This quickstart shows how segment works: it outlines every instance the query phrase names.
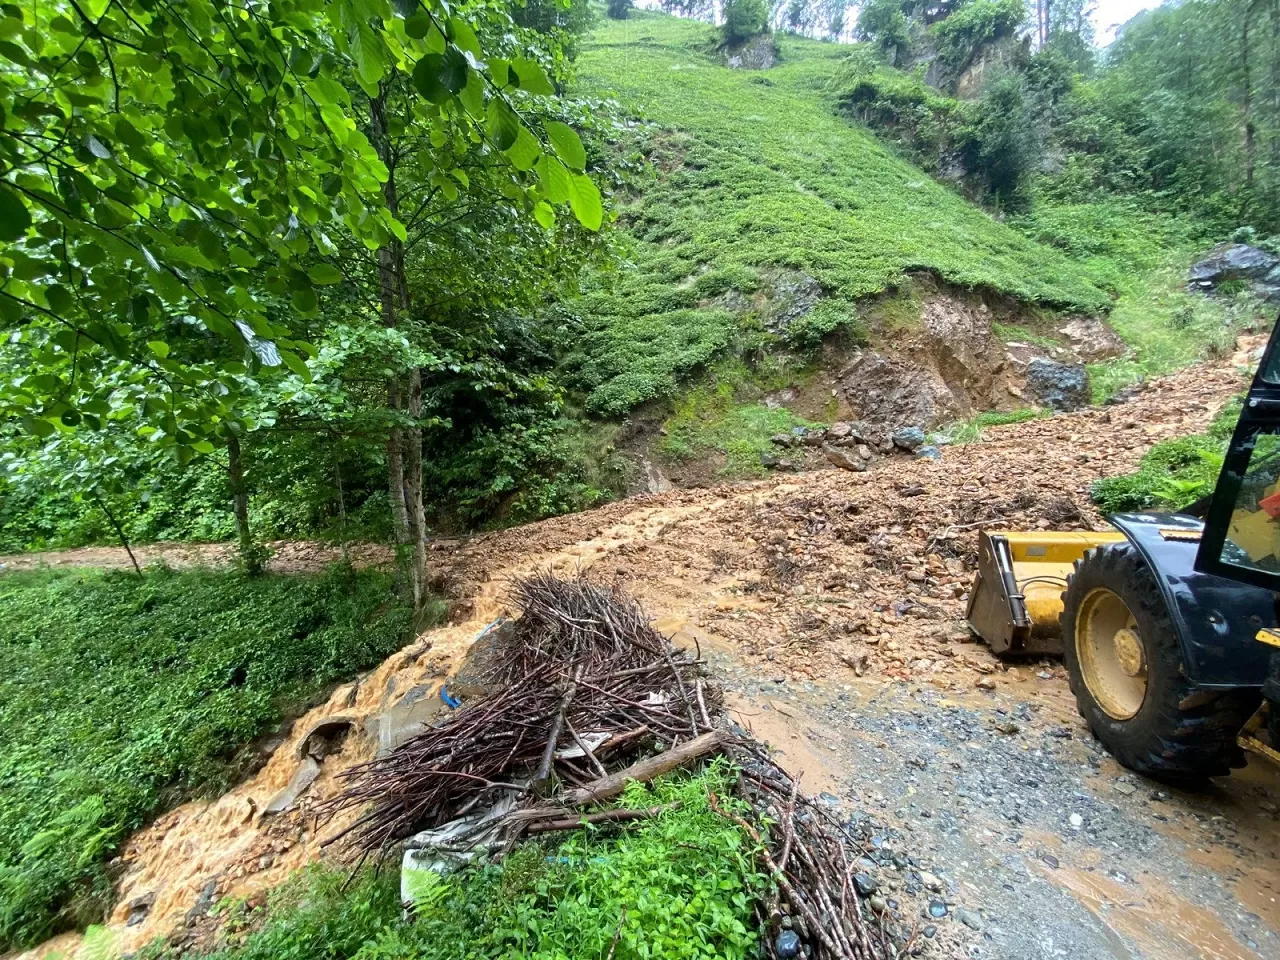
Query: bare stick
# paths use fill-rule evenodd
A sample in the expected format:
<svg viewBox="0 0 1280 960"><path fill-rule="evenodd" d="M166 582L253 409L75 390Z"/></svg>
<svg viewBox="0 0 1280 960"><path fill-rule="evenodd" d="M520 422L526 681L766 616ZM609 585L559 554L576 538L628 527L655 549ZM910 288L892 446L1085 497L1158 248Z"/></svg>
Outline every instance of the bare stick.
<svg viewBox="0 0 1280 960"><path fill-rule="evenodd" d="M587 815L550 820L529 822L526 828L527 834L533 834L571 830L592 824L604 823L625 822L654 818L664 812L680 809L681 803L669 804L640 809L614 809Z"/></svg>
<svg viewBox="0 0 1280 960"><path fill-rule="evenodd" d="M627 914L627 910L625 904L621 909L621 915L608 950L605 960L613 960L616 948Z"/></svg>
<svg viewBox="0 0 1280 960"><path fill-rule="evenodd" d="M712 731L655 756L643 759L621 771L611 774L581 788L569 791L561 798L566 806L576 807L607 800L621 793L631 780L646 782L715 750L721 745L721 736L717 731Z"/></svg>

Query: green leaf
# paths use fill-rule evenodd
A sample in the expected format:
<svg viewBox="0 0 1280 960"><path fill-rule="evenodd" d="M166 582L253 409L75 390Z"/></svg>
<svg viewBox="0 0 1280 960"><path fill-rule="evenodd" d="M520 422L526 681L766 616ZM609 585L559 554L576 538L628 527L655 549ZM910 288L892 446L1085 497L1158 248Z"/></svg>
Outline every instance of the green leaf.
<svg viewBox="0 0 1280 960"><path fill-rule="evenodd" d="M457 46L478 59L482 56L482 48L474 31L468 22L460 17L450 17L448 24L449 37Z"/></svg>
<svg viewBox="0 0 1280 960"><path fill-rule="evenodd" d="M304 290L295 290L291 296L291 302L295 309L300 313L306 315L314 314L318 309L318 301L314 290L308 288Z"/></svg>
<svg viewBox="0 0 1280 960"><path fill-rule="evenodd" d="M166 342L160 341L149 341L147 345L151 352L161 359L167 358L170 352L170 347Z"/></svg>
<svg viewBox="0 0 1280 960"><path fill-rule="evenodd" d="M329 285L341 282L344 278L343 273L336 267L328 263L321 263L313 266L307 272L308 276L312 283L319 285Z"/></svg>
<svg viewBox="0 0 1280 960"><path fill-rule="evenodd" d="M562 161L557 158L544 153L536 165L536 171L544 193L548 201L553 204L562 204L569 200L571 174Z"/></svg>
<svg viewBox="0 0 1280 960"><path fill-rule="evenodd" d="M549 230L553 228L555 223L555 214L553 208L546 200L538 202L535 206L533 213L536 221L543 227Z"/></svg>
<svg viewBox="0 0 1280 960"><path fill-rule="evenodd" d="M533 94L543 96L555 96L555 89L548 79L542 67L537 61L527 58L516 58L511 63L511 67L518 79L518 84L521 89Z"/></svg>
<svg viewBox="0 0 1280 960"><path fill-rule="evenodd" d="M86 137L85 145L89 152L95 157L99 159L111 159L111 152L98 138L91 134Z"/></svg>
<svg viewBox="0 0 1280 960"><path fill-rule="evenodd" d="M444 57L439 54L428 54L420 59L414 68L412 76L414 86L425 99L434 104L442 104L450 99L451 93L441 80Z"/></svg>
<svg viewBox="0 0 1280 960"><path fill-rule="evenodd" d="M440 82L450 93L457 94L463 90L467 83L469 67L465 54L456 46L449 45L443 56L440 72Z"/></svg>
<svg viewBox="0 0 1280 960"><path fill-rule="evenodd" d="M258 262L257 258L240 246L231 246L228 251L229 257L233 264L240 267L248 269L257 266Z"/></svg>
<svg viewBox="0 0 1280 960"><path fill-rule="evenodd" d="M192 449L200 453L207 455L215 453L215 448L212 442L205 440L199 440L191 444Z"/></svg>
<svg viewBox="0 0 1280 960"><path fill-rule="evenodd" d="M421 40L425 38L432 25L432 19L424 13L418 13L408 18L405 22L405 29L406 35L413 39Z"/></svg>
<svg viewBox="0 0 1280 960"><path fill-rule="evenodd" d="M479 120L484 113L484 79L476 72L470 71L466 85L458 97L467 113L474 119Z"/></svg>
<svg viewBox="0 0 1280 960"><path fill-rule="evenodd" d="M510 81L510 65L508 61L501 59L494 59L489 61L489 68L491 77L495 85L500 89L506 87Z"/></svg>
<svg viewBox="0 0 1280 960"><path fill-rule="evenodd" d="M487 134L499 150L508 150L517 140L520 130L520 124L518 118L502 99L494 97L488 104L486 128Z"/></svg>
<svg viewBox="0 0 1280 960"><path fill-rule="evenodd" d="M305 380L310 382L312 378L310 370L304 360L296 354L290 351L281 351L281 359L287 368Z"/></svg>
<svg viewBox="0 0 1280 960"><path fill-rule="evenodd" d="M6 186L0 186L0 241L11 242L23 237L32 223L30 213L20 195Z"/></svg>
<svg viewBox="0 0 1280 960"><path fill-rule="evenodd" d="M592 180L584 174L573 174L570 179L569 190L569 205L576 219L588 230L595 231L601 227L603 216L603 209L601 197L598 189Z"/></svg>
<svg viewBox="0 0 1280 960"><path fill-rule="evenodd" d="M548 121L545 125L546 133L556 153L565 163L571 169L580 171L586 168L586 154L578 134L565 123L558 121Z"/></svg>
<svg viewBox="0 0 1280 960"><path fill-rule="evenodd" d="M516 139L512 146L505 151L516 169L522 171L532 170L542 152L541 148L536 138L523 126L519 126Z"/></svg>

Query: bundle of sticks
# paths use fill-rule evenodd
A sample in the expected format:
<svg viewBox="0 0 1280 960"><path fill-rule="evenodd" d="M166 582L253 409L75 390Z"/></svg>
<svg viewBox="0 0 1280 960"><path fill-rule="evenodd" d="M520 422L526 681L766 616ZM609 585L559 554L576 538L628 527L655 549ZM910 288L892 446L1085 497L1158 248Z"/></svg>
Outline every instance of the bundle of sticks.
<svg viewBox="0 0 1280 960"><path fill-rule="evenodd" d="M643 750L672 750L712 732L711 712L720 708L719 692L701 677L700 658L676 650L653 628L634 599L584 580L564 580L543 574L514 583L513 594L521 609L488 671L496 692L458 712L448 722L409 739L388 755L343 771L343 790L314 808L322 820L356 807L368 807L354 823L326 842L344 839L363 852L380 852L422 828L440 825L492 804L503 792L516 791L549 818L565 817L568 808L608 798L606 760L614 764ZM554 784L567 785L566 803L542 804ZM527 813L514 819L528 828L533 820ZM716 745L704 739L705 753Z"/></svg>
<svg viewBox="0 0 1280 960"><path fill-rule="evenodd" d="M358 809L357 819L325 843L344 842L363 856L382 855L417 831L457 822L508 798L497 831L507 849L521 837L593 823L624 823L658 815L661 809L578 811L618 796L630 780L645 781L715 751L728 752L740 770L735 792L754 810L753 823L727 812L757 842L762 868L777 881L774 895L756 909L770 960L782 960L776 935L787 925L808 943L814 960L885 960L898 955L886 925L872 914L853 889L852 840L829 812L801 795L797 783L771 759L766 748L739 731L730 731L719 689L706 681L700 653L676 650L652 626L637 602L621 592L586 581L542 575L516 581L511 592L522 614L510 624L484 672L491 693L400 745L389 754L343 772L341 791L313 808L321 820Z"/></svg>

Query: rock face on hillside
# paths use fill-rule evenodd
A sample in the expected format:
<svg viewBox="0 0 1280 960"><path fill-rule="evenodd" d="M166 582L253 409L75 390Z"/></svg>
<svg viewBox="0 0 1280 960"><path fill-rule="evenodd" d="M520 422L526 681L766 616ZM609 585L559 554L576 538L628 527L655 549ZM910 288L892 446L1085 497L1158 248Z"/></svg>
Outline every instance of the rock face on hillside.
<svg viewBox="0 0 1280 960"><path fill-rule="evenodd" d="M725 65L735 69L764 70L773 67L776 61L776 48L771 34L762 34L747 41L740 46L725 49L723 53Z"/></svg>
<svg viewBox="0 0 1280 960"><path fill-rule="evenodd" d="M929 296L922 305L920 330L903 338L900 348L893 352L865 349L840 372L837 390L859 418L895 426L911 424L931 425L967 416L974 411L1006 407L1019 403L1015 380L1019 378L1002 343L992 333L990 308L982 301L973 302L939 294Z"/></svg>
<svg viewBox="0 0 1280 960"><path fill-rule="evenodd" d="M1256 247L1238 243L1224 243L1211 248L1204 257L1190 268L1188 275L1188 286L1192 291L1210 293L1225 281L1242 281L1248 284L1256 295L1268 302L1280 303L1280 258Z"/></svg>
<svg viewBox="0 0 1280 960"><path fill-rule="evenodd" d="M1037 357L1028 364L1026 380L1027 392L1043 405L1057 411L1076 410L1088 405L1090 398L1089 374L1083 364L1066 364Z"/></svg>

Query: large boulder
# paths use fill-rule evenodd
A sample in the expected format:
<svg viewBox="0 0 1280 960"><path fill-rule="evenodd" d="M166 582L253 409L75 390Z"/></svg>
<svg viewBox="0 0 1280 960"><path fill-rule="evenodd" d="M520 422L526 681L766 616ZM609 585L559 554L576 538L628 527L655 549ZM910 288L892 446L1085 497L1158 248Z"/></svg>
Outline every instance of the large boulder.
<svg viewBox="0 0 1280 960"><path fill-rule="evenodd" d="M1096 318L1084 317L1076 317L1058 329L1058 333L1067 340L1072 354L1077 358L1085 362L1096 362L1122 356L1127 352L1127 344L1104 322Z"/></svg>
<svg viewBox="0 0 1280 960"><path fill-rule="evenodd" d="M1090 401L1090 392L1088 372L1083 364L1066 364L1037 357L1028 364L1026 376L1027 390L1038 401L1056 411L1070 411L1086 406Z"/></svg>
<svg viewBox="0 0 1280 960"><path fill-rule="evenodd" d="M1280 259L1264 250L1246 244L1224 243L1213 247L1205 256L1191 267L1188 274L1189 285L1194 289L1207 290L1227 280L1267 280L1280 264Z"/></svg>
<svg viewBox="0 0 1280 960"><path fill-rule="evenodd" d="M824 448L824 452L829 462L842 469L857 472L864 472L867 468L867 462L855 452L847 449L828 446Z"/></svg>

